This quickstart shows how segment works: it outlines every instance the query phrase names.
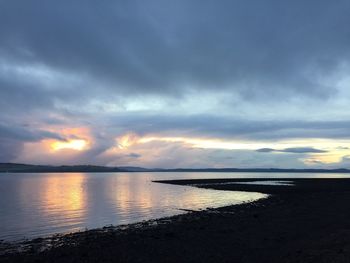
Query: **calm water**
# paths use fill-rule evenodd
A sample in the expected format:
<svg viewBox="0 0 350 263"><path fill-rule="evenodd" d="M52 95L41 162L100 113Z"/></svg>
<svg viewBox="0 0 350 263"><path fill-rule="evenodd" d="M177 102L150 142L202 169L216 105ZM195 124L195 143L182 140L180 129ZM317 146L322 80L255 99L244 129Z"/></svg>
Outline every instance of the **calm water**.
<svg viewBox="0 0 350 263"><path fill-rule="evenodd" d="M49 174L0 174L0 239L7 240L14 240L44 236L56 233L64 233L99 227L112 224L116 225L132 223L140 221L183 213L182 209L203 209L209 207L215 207L255 200L266 196L258 193L237 192L210 190L187 186L182 186L154 183L150 181L159 179L210 178L295 177L343 177L347 175L333 174L301 174L231 173L51 173Z"/></svg>

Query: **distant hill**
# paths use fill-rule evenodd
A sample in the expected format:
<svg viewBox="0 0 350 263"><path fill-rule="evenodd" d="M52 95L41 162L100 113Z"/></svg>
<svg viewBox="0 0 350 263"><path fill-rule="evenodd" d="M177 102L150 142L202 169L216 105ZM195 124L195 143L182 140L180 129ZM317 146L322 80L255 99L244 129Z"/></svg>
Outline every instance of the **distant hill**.
<svg viewBox="0 0 350 263"><path fill-rule="evenodd" d="M151 169L139 167L124 166L120 167L112 167L89 165L75 165L69 166L65 165L61 166L41 165L20 164L16 163L0 163L0 173L36 173L65 172L239 172L282 173L350 173L350 169L291 169L269 168L244 168L246 169L238 168L207 168L193 169L187 168L167 169L153 168Z"/></svg>
<svg viewBox="0 0 350 263"><path fill-rule="evenodd" d="M0 163L0 172L10 172L14 173L18 172L23 173L29 173L33 172L37 173L44 172L119 172L123 171L123 170L116 167L109 167L89 165L58 166L42 165L30 165L26 164L6 163Z"/></svg>
<svg viewBox="0 0 350 263"><path fill-rule="evenodd" d="M119 170L130 172L144 172L158 170L160 169L150 169L139 167L126 166L122 166L117 168L121 169Z"/></svg>

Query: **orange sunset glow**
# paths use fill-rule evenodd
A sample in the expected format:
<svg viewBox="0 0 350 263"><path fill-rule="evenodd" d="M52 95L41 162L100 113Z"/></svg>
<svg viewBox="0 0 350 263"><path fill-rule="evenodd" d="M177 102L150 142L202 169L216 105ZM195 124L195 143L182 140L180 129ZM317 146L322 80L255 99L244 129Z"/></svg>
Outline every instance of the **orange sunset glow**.
<svg viewBox="0 0 350 263"><path fill-rule="evenodd" d="M64 141L58 141L54 142L51 144L51 148L55 151L57 151L63 149L70 149L80 151L84 150L87 146L87 142L85 140L77 139L75 140L70 140L66 142Z"/></svg>

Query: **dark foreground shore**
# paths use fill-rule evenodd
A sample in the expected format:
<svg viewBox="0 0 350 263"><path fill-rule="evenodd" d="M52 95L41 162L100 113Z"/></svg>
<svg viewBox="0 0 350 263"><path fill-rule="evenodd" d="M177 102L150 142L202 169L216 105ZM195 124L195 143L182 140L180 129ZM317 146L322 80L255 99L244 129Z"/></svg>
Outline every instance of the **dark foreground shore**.
<svg viewBox="0 0 350 263"><path fill-rule="evenodd" d="M250 180L215 179L211 180L188 180L166 181L175 184L206 184L199 187L227 190L252 191L272 194L269 198L252 203L190 213L165 219L151 221L122 228L110 227L62 236L58 236L50 240L39 239L28 242L25 252L4 254L0 256L0 262L162 262L257 262L261 263L286 262L350 262L350 179L287 179L294 182L295 186L281 186L230 184L223 183ZM42 251L44 243L48 243L53 247ZM8 245L1 243L0 250Z"/></svg>

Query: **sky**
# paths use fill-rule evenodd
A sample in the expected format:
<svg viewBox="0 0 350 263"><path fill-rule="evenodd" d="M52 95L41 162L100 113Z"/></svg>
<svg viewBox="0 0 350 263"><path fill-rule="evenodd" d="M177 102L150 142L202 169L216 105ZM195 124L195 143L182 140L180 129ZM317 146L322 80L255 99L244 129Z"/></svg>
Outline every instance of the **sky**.
<svg viewBox="0 0 350 263"><path fill-rule="evenodd" d="M89 0L25 0L0 0L0 162L11 162L60 165L85 164L116 166L134 166L168 168L232 167L245 168L258 167L295 168L350 168L350 0L302 0L220 0L150 0L146 1L120 0L93 1Z"/></svg>

